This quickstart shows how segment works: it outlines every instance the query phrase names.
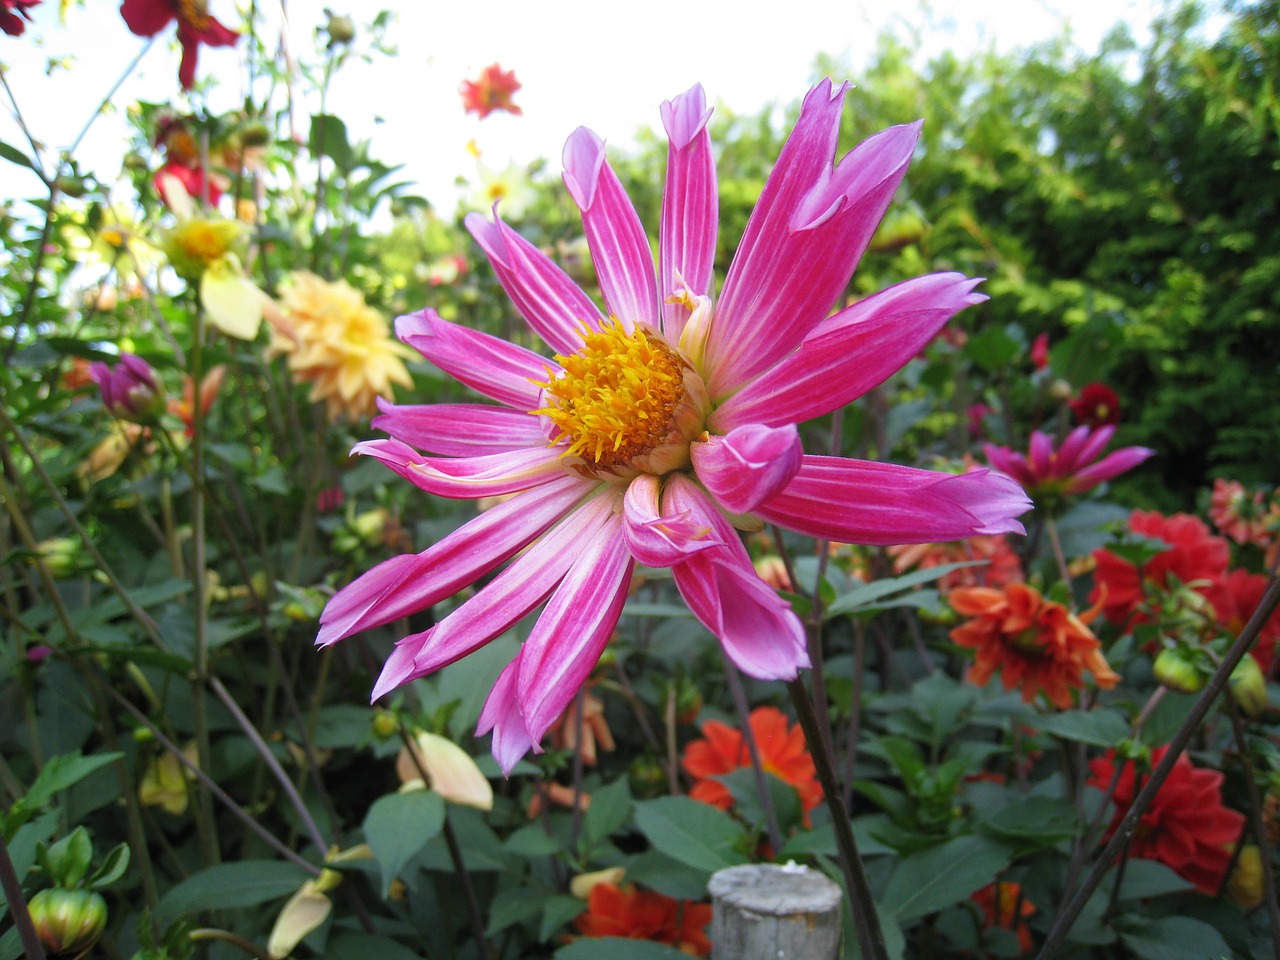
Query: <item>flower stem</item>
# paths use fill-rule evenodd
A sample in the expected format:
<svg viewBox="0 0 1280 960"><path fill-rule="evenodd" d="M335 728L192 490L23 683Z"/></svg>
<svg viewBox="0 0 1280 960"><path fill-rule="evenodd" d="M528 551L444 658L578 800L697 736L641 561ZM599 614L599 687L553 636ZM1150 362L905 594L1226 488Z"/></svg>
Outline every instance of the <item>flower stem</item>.
<svg viewBox="0 0 1280 960"><path fill-rule="evenodd" d="M1049 960L1057 953L1070 929L1121 849L1129 842L1139 819L1148 808L1189 742L1191 737L1227 684L1231 673L1251 648L1261 629L1280 603L1280 579L1273 577L1256 610L1221 662L1169 743L1166 753L1134 800L1082 885L1059 915L1038 955L1036 960Z"/></svg>
<svg viewBox="0 0 1280 960"><path fill-rule="evenodd" d="M765 772L761 762L759 747L750 724L750 712L744 687L738 671L721 648L721 652L728 684L733 700L744 742L747 747L761 805L765 815L767 831L774 858L780 854L782 847L782 837Z"/></svg>
<svg viewBox="0 0 1280 960"><path fill-rule="evenodd" d="M809 693L802 680L798 678L786 684L815 763L816 770L833 823L861 954L864 960L889 960L875 904L857 847L849 816L842 802L831 753L826 748Z"/></svg>
<svg viewBox="0 0 1280 960"><path fill-rule="evenodd" d="M26 955L31 960L46 960L43 946L37 934L21 888L21 880L18 876L4 840L3 832L0 832L0 887L3 891Z"/></svg>

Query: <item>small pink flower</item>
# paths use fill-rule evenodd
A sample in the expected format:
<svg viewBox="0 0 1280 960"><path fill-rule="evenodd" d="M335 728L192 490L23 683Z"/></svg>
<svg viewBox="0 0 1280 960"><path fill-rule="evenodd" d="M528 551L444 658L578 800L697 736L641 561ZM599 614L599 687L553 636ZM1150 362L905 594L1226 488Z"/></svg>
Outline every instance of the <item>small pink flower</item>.
<svg viewBox="0 0 1280 960"><path fill-rule="evenodd" d="M1041 332L1034 340L1030 352L1030 356L1033 366L1038 371L1043 370L1049 365L1049 339L1047 333Z"/></svg>
<svg viewBox="0 0 1280 960"><path fill-rule="evenodd" d="M687 604L738 667L755 678L790 680L808 663L805 630L788 603L757 575L735 525L773 524L834 542L874 544L948 540L1023 530L1015 518L1031 506L1015 482L984 469L957 475L881 463L803 454L796 424L840 408L896 373L958 311L985 298L972 292L976 281L948 272L906 281L830 315L904 175L920 130L916 123L878 133L833 165L846 86L824 81L809 92L716 298L712 270L717 242L718 200L705 97L699 85L661 107L670 145L656 265L649 239L596 134L580 127L564 147L565 185L581 212L605 305L599 307L552 259L501 220L471 214L466 223L516 307L553 353L552 357L445 320L431 310L398 319L397 333L432 363L494 402L384 407L374 425L393 437L356 446L431 494L466 499L513 494L420 555L389 559L332 597L317 642L326 645L444 600L509 561L505 569L428 630L399 640L374 689L374 697L472 653L545 603L531 634L496 682L480 718L480 733L494 731L493 753L505 770L538 744L585 682L619 620L636 563L668 569Z"/></svg>
<svg viewBox="0 0 1280 960"><path fill-rule="evenodd" d="M983 451L992 467L1016 480L1032 497L1061 497L1078 495L1137 466L1154 454L1152 449L1137 446L1122 448L1098 459L1114 433L1115 427L1108 426L1095 430L1087 425L1073 429L1056 451L1048 434L1033 430L1027 455L988 443L983 445Z"/></svg>
<svg viewBox="0 0 1280 960"><path fill-rule="evenodd" d="M124 353L115 367L99 362L91 363L90 374L99 387L104 405L111 414L121 419L143 424L154 422L166 408L165 392L156 377L154 369L144 360L135 355Z"/></svg>

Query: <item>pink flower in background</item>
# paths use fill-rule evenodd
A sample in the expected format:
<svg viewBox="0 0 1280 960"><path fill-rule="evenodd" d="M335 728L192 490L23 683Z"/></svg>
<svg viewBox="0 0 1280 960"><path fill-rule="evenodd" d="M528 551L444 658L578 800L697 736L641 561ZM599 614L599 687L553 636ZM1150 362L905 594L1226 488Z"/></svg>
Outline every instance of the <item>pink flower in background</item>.
<svg viewBox="0 0 1280 960"><path fill-rule="evenodd" d="M1239 481L1217 478L1214 482L1208 513L1211 520L1223 535L1241 545L1250 544L1265 547L1269 545L1272 538L1271 528L1276 518L1274 505L1269 505L1262 490L1247 491Z"/></svg>
<svg viewBox="0 0 1280 960"><path fill-rule="evenodd" d="M513 102L512 95L522 87L513 71L504 71L495 63L483 69L476 80L464 80L460 87L465 112L475 112L482 120L494 111L503 111L516 115L522 114L521 108Z"/></svg>
<svg viewBox="0 0 1280 960"><path fill-rule="evenodd" d="M1071 432L1056 450L1051 437L1041 431L1033 431L1027 455L989 443L982 446L990 466L1014 479L1034 497L1057 497L1078 495L1137 466L1154 454L1152 449L1137 446L1122 448L1098 459L1114 433L1115 427L1108 426L1095 430L1088 426L1079 426Z"/></svg>
<svg viewBox="0 0 1280 960"><path fill-rule="evenodd" d="M1030 352L1030 356L1033 366L1037 371L1045 369L1049 364L1049 339L1047 333L1042 332L1033 341Z"/></svg>
<svg viewBox="0 0 1280 960"><path fill-rule="evenodd" d="M236 45L240 35L225 26L207 12L208 3L195 0L123 0L120 11L130 31L139 37L153 37L176 19L178 39L182 49L179 77L182 88L187 91L194 85L199 48L201 44L218 47Z"/></svg>
<svg viewBox="0 0 1280 960"><path fill-rule="evenodd" d="M101 362L95 362L90 365L90 375L99 387L105 408L113 415L121 419L145 424L154 422L166 408L165 393L156 376L154 369L144 360L136 355L126 353L121 355L120 362L113 367Z"/></svg>
<svg viewBox="0 0 1280 960"><path fill-rule="evenodd" d="M718 224L718 199L704 94L699 85L662 106L670 142L656 269L649 240L596 135L580 127L564 147L565 183L581 214L606 305L599 307L549 257L499 219L470 214L466 223L515 305L555 358L449 322L430 310L398 319L397 334L437 366L495 404L384 405L374 424L393 436L356 446L430 493L455 499L512 495L419 555L396 556L368 572L329 600L317 641L324 646L445 600L509 560L509 565L429 630L400 639L373 691L376 697L472 653L544 603L544 610L519 652L498 678L480 719L480 733L494 730L494 755L506 770L539 742L585 681L619 619L635 562L669 569L687 604L741 669L756 678L790 680L808 663L804 629L789 605L758 577L735 527L768 522L831 541L885 545L1022 531L1015 518L1031 505L1014 481L983 469L960 475L803 453L796 424L843 406L896 373L959 310L980 300L975 281L950 272L901 283L830 315L906 171L920 125L893 127L868 139L832 166L846 86L824 81L806 95L801 114L760 197L716 301L711 283Z"/></svg>
<svg viewBox="0 0 1280 960"><path fill-rule="evenodd" d="M42 0L0 0L0 30L11 36L19 36L24 33L27 22L31 19L30 8L39 4Z"/></svg>

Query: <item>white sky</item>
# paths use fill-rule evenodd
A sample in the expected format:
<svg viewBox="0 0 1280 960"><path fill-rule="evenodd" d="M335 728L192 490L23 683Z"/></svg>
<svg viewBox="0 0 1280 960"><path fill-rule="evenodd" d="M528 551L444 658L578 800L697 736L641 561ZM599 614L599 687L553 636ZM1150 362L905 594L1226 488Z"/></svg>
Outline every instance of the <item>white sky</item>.
<svg viewBox="0 0 1280 960"><path fill-rule="evenodd" d="M881 29L919 26L927 54L949 47L963 53L992 45L1003 52L1069 31L1079 48L1092 52L1117 21L1126 21L1140 42L1163 0L934 0L915 9L908 4L851 0L652 0L638 5L595 0L486 0L478 3L402 0L369 3L338 0L288 0L291 45L300 57L315 60L315 27L324 21L323 7L351 13L359 27L383 6L395 10L397 21L389 36L400 52L393 59L375 54L371 65L353 59L334 77L328 110L346 120L354 140L372 136L374 157L388 164L405 163L404 175L445 212L452 210L456 176L474 176L474 162L465 145L474 138L490 168L547 157L558 174L561 145L575 127L584 124L615 145L625 146L637 128L660 128L657 104L701 81L710 100L744 114L798 99L810 85L816 55L823 51L855 66L866 63ZM70 8L65 26L58 20L58 0L44 0L24 38L0 37L0 62L33 136L55 148L67 146L143 43L126 30L114 2L95 0ZM463 113L457 85L493 61L515 71L523 86L515 97L525 115L494 114L482 121ZM178 97L177 49L170 27L123 86L115 103ZM111 181L118 170L123 124L117 116L100 117L78 154L103 180ZM201 48L200 75L228 78L212 100L216 110L240 101L239 53ZM0 200L40 194L35 178L0 158ZM1 90L0 141L27 148ZM236 23L234 0L211 0L211 11L229 23ZM50 58L73 57L71 68L46 71ZM280 17L276 0L259 0L260 8Z"/></svg>

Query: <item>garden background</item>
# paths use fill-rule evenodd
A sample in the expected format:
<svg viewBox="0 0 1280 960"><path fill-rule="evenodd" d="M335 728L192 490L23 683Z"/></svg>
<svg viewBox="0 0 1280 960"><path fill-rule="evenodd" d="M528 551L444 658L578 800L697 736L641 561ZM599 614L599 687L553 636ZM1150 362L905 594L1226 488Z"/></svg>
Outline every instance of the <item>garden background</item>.
<svg viewBox="0 0 1280 960"><path fill-rule="evenodd" d="M44 143L28 77L4 69L4 97L23 135L0 145L7 181L39 185L0 210L0 348L4 351L0 493L0 836L0 960L28 952L115 957L593 957L646 959L708 953L706 883L713 870L741 863L801 861L849 886L844 951L895 957L1263 957L1280 955L1274 864L1280 832L1276 584L1280 537L1280 235L1280 10L1274 2L1170 5L1141 45L1117 28L1093 55L1063 39L1016 52L919 53L924 39L885 34L862 65L817 56L811 79L848 78L837 156L884 128L924 119L911 164L837 309L924 274L951 271L982 280L980 294L889 379L799 429L807 450L967 474L988 465L1013 477L1032 498L1025 536L991 534L942 543L863 546L807 538L765 523L743 535L754 569L805 625L812 664L799 686L744 677L682 601L669 569L637 567L619 626L589 678L539 746L504 776L476 725L495 679L535 626L531 615L469 656L368 702L394 641L436 625L493 578L472 576L438 601L316 650L321 614L335 593L389 558L423 552L501 504L432 497L351 447L378 435L376 396L407 404L470 402L474 394L394 337L393 318L430 308L444 321L535 347L501 280L461 219L496 202L503 218L600 303L601 280L556 159L490 170L482 153L458 209L431 201L324 104L351 64L393 57L394 17L331 14L308 49L283 50L251 5L129 0L122 11L142 54L150 42L225 49L140 102L115 103L109 77L101 91L134 138L127 154L89 167L72 144ZM776 110L711 114L719 208L717 290L800 109L801 90L778 90ZM657 236L669 146L656 125L607 157L652 238ZM460 81L458 112L519 128L519 63L501 63ZM2 0L0 58L25 41L35 0ZM211 113L216 91L245 90L243 104ZM801 729L807 703L823 743L811 752ZM842 810L864 866L850 875ZM652 107L677 94L655 76Z"/></svg>

